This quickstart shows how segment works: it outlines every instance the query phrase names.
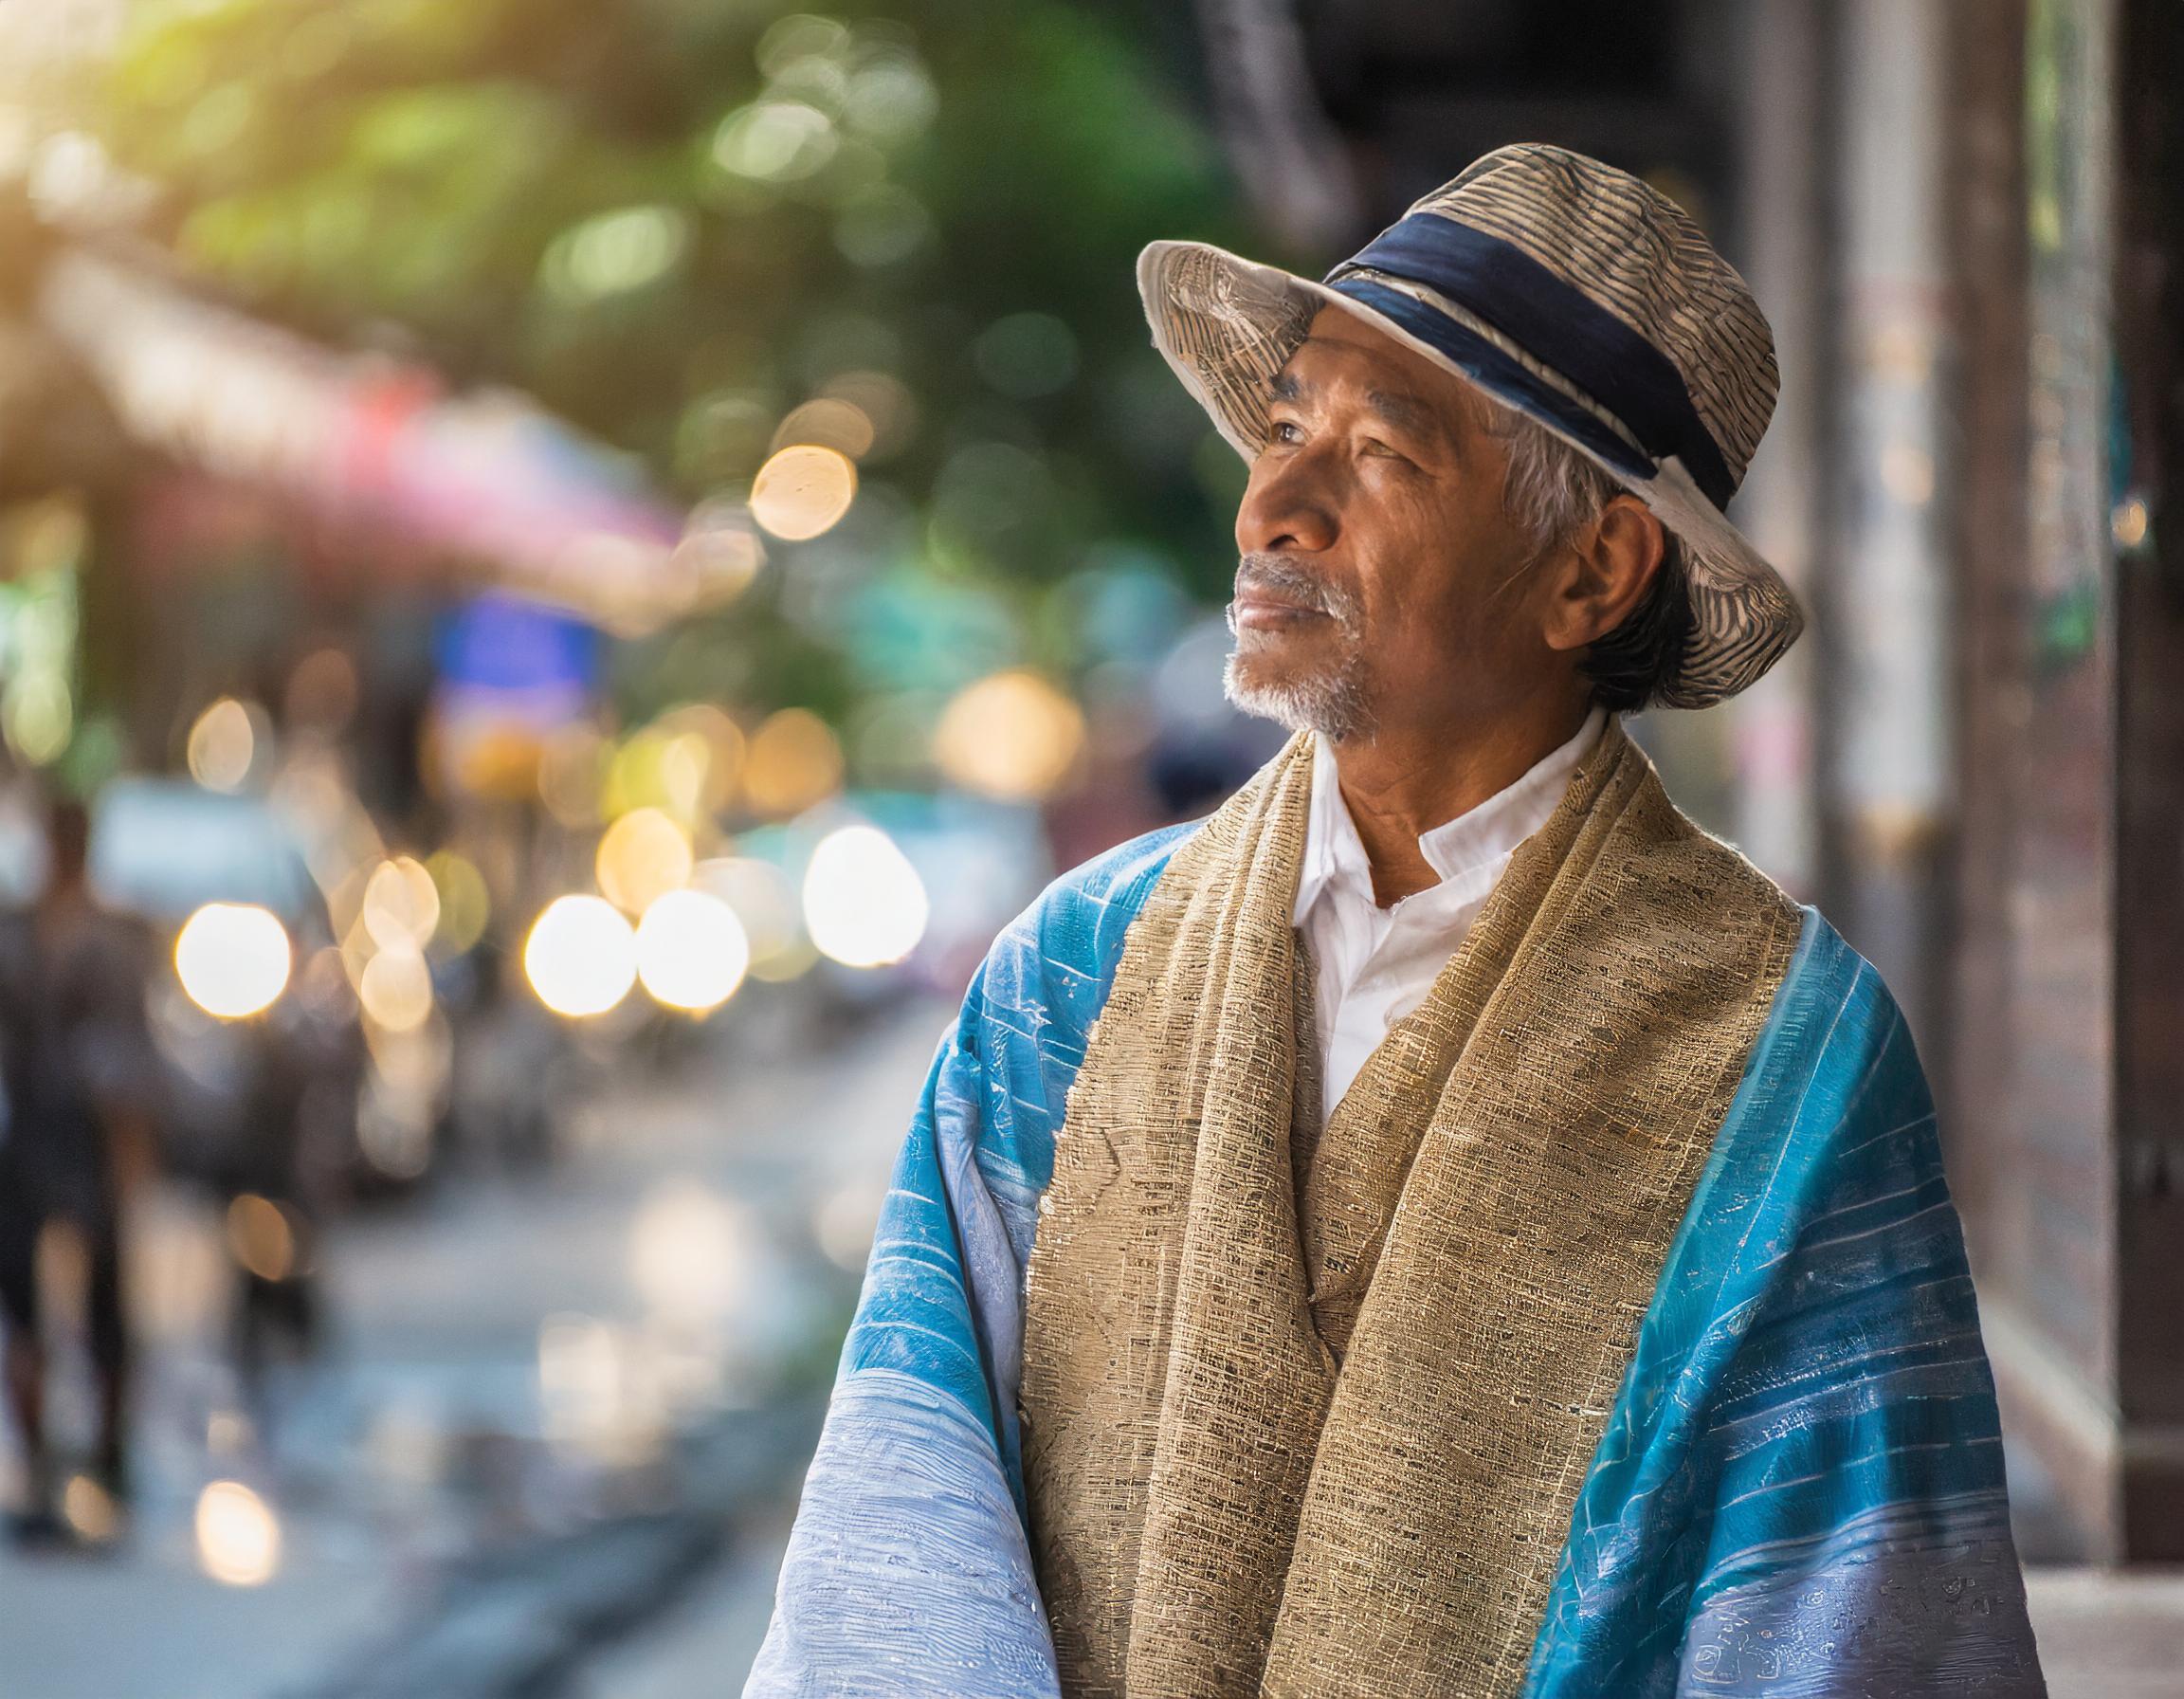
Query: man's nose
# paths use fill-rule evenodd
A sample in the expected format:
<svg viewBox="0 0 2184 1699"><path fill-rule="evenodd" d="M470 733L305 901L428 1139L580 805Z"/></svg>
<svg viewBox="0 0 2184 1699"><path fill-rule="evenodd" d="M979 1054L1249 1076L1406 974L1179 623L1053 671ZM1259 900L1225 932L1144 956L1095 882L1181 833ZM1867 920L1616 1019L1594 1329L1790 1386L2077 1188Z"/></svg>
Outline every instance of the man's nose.
<svg viewBox="0 0 2184 1699"><path fill-rule="evenodd" d="M1324 481L1308 454L1299 454L1274 466L1263 460L1256 464L1237 513L1235 535L1240 555L1288 549L1305 552L1321 552L1332 545L1340 528Z"/></svg>

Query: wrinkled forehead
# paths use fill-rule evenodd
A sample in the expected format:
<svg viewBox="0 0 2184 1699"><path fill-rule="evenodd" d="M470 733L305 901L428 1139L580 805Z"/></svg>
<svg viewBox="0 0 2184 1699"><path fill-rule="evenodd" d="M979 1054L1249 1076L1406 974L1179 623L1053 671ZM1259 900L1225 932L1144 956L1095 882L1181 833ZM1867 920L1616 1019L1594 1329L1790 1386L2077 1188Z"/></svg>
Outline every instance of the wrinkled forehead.
<svg viewBox="0 0 2184 1699"><path fill-rule="evenodd" d="M1267 382L1273 399L1305 400L1334 391L1360 399L1372 410L1420 433L1459 437L1482 429L1491 429L1496 408L1474 383L1436 364L1347 310L1328 303L1314 318L1306 333Z"/></svg>

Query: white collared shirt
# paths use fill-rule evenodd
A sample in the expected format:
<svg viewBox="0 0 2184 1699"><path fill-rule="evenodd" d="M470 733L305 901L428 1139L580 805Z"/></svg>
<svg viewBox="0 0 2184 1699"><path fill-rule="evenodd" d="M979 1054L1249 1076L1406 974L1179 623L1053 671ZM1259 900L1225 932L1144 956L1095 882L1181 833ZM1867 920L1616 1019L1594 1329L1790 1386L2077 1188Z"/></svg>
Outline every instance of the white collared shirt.
<svg viewBox="0 0 2184 1699"><path fill-rule="evenodd" d="M1520 845L1545 823L1560 801L1574 769L1606 726L1607 711L1596 705L1576 733L1503 790L1418 838L1420 851L1440 882L1384 909L1376 904L1366 850L1340 793L1333 747L1321 737L1315 749L1309 825L1292 923L1307 937L1317 960L1316 996L1324 1115L1332 1110L1392 1025L1416 1009L1463 939Z"/></svg>

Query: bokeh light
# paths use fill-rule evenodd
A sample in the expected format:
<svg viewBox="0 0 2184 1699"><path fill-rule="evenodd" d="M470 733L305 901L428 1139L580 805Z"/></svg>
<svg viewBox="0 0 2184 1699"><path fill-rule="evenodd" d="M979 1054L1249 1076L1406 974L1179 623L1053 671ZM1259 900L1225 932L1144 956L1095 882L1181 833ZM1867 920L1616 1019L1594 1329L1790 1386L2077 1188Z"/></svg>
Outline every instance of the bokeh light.
<svg viewBox="0 0 2184 1699"><path fill-rule="evenodd" d="M595 873L602 893L618 907L630 914L643 914L661 895L687 885L695 863L690 839L682 827L662 809L640 808L615 820L602 836L595 857Z"/></svg>
<svg viewBox="0 0 2184 1699"><path fill-rule="evenodd" d="M606 762L596 807L600 815L610 820L643 808L666 806L669 798L661 769L668 740L665 734L649 727L633 733L615 745Z"/></svg>
<svg viewBox="0 0 2184 1699"><path fill-rule="evenodd" d="M221 1018L237 1019L255 1014L269 1007L282 993L291 972L292 951L288 934L278 918L260 904L208 903L191 914L176 938L174 964L185 993L204 1011Z"/></svg>
<svg viewBox="0 0 2184 1699"><path fill-rule="evenodd" d="M26 187L34 205L47 217L64 217L95 199L108 182L112 165L100 140L81 131L63 130L44 138L31 155Z"/></svg>
<svg viewBox="0 0 2184 1699"><path fill-rule="evenodd" d="M736 111L723 119L713 137L712 157L724 170L738 176L768 182L791 182L810 176L829 161L840 142L828 115L807 102L790 100L761 100Z"/></svg>
<svg viewBox="0 0 2184 1699"><path fill-rule="evenodd" d="M745 739L734 721L715 705L701 703L677 708L626 740L614 753L608 766L600 807L606 817L616 817L643 808L661 809L688 826L726 806L735 795L745 759Z"/></svg>
<svg viewBox="0 0 2184 1699"><path fill-rule="evenodd" d="M207 789L227 793L242 790L248 779L260 753L259 723L264 716L234 698L224 697L208 705L192 723L186 745L187 765L194 780Z"/></svg>
<svg viewBox="0 0 2184 1699"><path fill-rule="evenodd" d="M551 1444L599 1464L627 1465L647 1460L657 1446L664 1411L643 1343L633 1330L589 1315L553 1315L541 1322L537 1339L537 1382L542 1431Z"/></svg>
<svg viewBox="0 0 2184 1699"><path fill-rule="evenodd" d="M1008 800L1035 800L1051 793L1073 767L1085 742L1084 718L1077 703L1037 674L1012 669L981 680L958 693L944 712L935 734L934 756L943 773L951 781L986 795Z"/></svg>
<svg viewBox="0 0 2184 1699"><path fill-rule="evenodd" d="M774 452L756 473L750 497L751 514L767 532L787 540L806 540L825 533L848 511L856 492L855 465L839 449L811 444L793 444Z"/></svg>
<svg viewBox="0 0 2184 1699"><path fill-rule="evenodd" d="M683 577L682 589L690 612L718 608L737 598L755 579L767 559L763 543L755 531L750 508L740 502L708 502L693 509L672 555L670 563Z"/></svg>
<svg viewBox="0 0 2184 1699"><path fill-rule="evenodd" d="M366 1014L374 1025L391 1033L406 1033L421 1026L431 1015L434 1000L430 971L420 948L405 940L376 950L363 967L355 992Z"/></svg>
<svg viewBox="0 0 2184 1699"><path fill-rule="evenodd" d="M934 237L936 228L932 214L916 195L895 183L880 183L848 199L838 213L833 232L836 248L854 265L870 269L890 265L918 252Z"/></svg>
<svg viewBox="0 0 2184 1699"><path fill-rule="evenodd" d="M809 12L795 12L776 19L766 27L755 45L753 57L763 73L774 82L793 81L819 65L832 64L839 71L838 60L851 46L852 31L843 20Z"/></svg>
<svg viewBox="0 0 2184 1699"><path fill-rule="evenodd" d="M682 705L663 715L656 723L657 730L673 736L679 742L694 737L703 744L702 772L696 805L701 812L714 812L728 806L737 793L747 754L747 740L740 727L726 711L712 703L700 703Z"/></svg>
<svg viewBox="0 0 2184 1699"><path fill-rule="evenodd" d="M381 949L421 948L432 936L440 921L440 896L429 869L413 858L402 855L381 863L370 875L365 886L360 912L361 921L373 944Z"/></svg>
<svg viewBox="0 0 2184 1699"><path fill-rule="evenodd" d="M82 1539L96 1544L113 1538L119 1528L118 1507L107 1489L88 1474L78 1473L70 1477L63 1493L62 1513L71 1529Z"/></svg>
<svg viewBox="0 0 2184 1699"><path fill-rule="evenodd" d="M717 1322L731 1314L746 1295L750 1274L752 1225L742 1207L699 1181L676 1178L660 1184L643 1201L631 1225L628 1268L632 1286L647 1307L670 1318L699 1324Z"/></svg>
<svg viewBox="0 0 2184 1699"><path fill-rule="evenodd" d="M752 807L761 814L778 818L799 813L836 792L842 781L844 766L840 742L827 722L807 709L787 708L771 715L752 735L745 758L744 792Z"/></svg>
<svg viewBox="0 0 2184 1699"><path fill-rule="evenodd" d="M701 735L688 733L668 736L660 754L659 776L663 807L678 821L694 821L705 811L707 780L712 762L712 749Z"/></svg>
<svg viewBox="0 0 2184 1699"><path fill-rule="evenodd" d="M701 862L693 876L694 885L723 900L735 911L746 937L752 977L777 982L793 979L808 970L817 957L803 932L798 896L787 874L773 863L749 857L719 857Z"/></svg>
<svg viewBox="0 0 2184 1699"><path fill-rule="evenodd" d="M875 827L861 825L838 829L814 847L803 885L803 908L807 930L815 947L830 959L852 967L876 967L903 959L923 937L930 911L928 896L914 868L890 837Z"/></svg>
<svg viewBox="0 0 2184 1699"><path fill-rule="evenodd" d="M199 1563L215 1580L233 1586L257 1586L270 1580L278 1570L282 1548L281 1526L271 1508L253 1489L239 1482L229 1480L209 1483L198 1498L193 1523Z"/></svg>
<svg viewBox="0 0 2184 1699"><path fill-rule="evenodd" d="M466 857L451 850L441 850L427 860L426 868L437 894L439 906L438 924L431 940L450 954L460 954L472 948L483 934L491 910L489 894L482 871Z"/></svg>
<svg viewBox="0 0 2184 1699"><path fill-rule="evenodd" d="M918 421L918 406L908 388L891 373L876 369L859 369L840 374L828 382L823 394L850 403L865 418L873 434L867 448L855 458L862 460L883 459L900 451L915 433Z"/></svg>
<svg viewBox="0 0 2184 1699"><path fill-rule="evenodd" d="M58 758L67 748L75 730L75 701L65 679L46 670L18 673L0 693L0 725L10 747L27 763L41 767Z"/></svg>
<svg viewBox="0 0 2184 1699"><path fill-rule="evenodd" d="M862 1273L867 1263L884 1197L884 1188L864 1184L852 1184L839 1188L823 1199L813 1211L811 1222L813 1235L823 1253L836 1265L852 1273Z"/></svg>
<svg viewBox="0 0 2184 1699"><path fill-rule="evenodd" d="M677 889L663 894L646 908L635 935L639 977L648 994L664 1006L702 1014L725 1002L740 985L750 965L750 943L736 911L718 896L697 889Z"/></svg>
<svg viewBox="0 0 2184 1699"><path fill-rule="evenodd" d="M453 1031L446 1015L435 1008L416 1026L395 1032L372 1020L363 1029L372 1064L364 1098L357 1110L357 1142L362 1154L379 1172L398 1180L419 1178L431 1163L438 1123L449 1101L454 1055Z"/></svg>
<svg viewBox="0 0 2184 1699"><path fill-rule="evenodd" d="M326 945L309 953L294 977L297 992L304 1007L315 1018L336 1027L355 1017L357 1008L355 991L339 946Z"/></svg>
<svg viewBox="0 0 2184 1699"><path fill-rule="evenodd" d="M523 967L538 999L554 1012L574 1019L605 1014L618 1004L635 982L637 970L634 935L622 914L606 899L586 895L567 895L553 901L534 923L525 942Z"/></svg>
<svg viewBox="0 0 2184 1699"><path fill-rule="evenodd" d="M873 448L876 432L872 419L854 401L837 395L817 398L793 409L776 429L772 446L774 449L798 445L830 448L852 461L860 459Z"/></svg>
<svg viewBox="0 0 2184 1699"><path fill-rule="evenodd" d="M261 1279L271 1282L284 1281L297 1270L297 1238L287 1213L276 1202L256 1194L246 1193L231 1200L226 1215L226 1233L229 1251L237 1264Z"/></svg>
<svg viewBox="0 0 2184 1699"><path fill-rule="evenodd" d="M843 100L845 121L852 129L884 144L897 144L919 134L934 120L939 104L938 93L924 67L907 53L897 52L874 59L860 69L851 80Z"/></svg>
<svg viewBox="0 0 2184 1699"><path fill-rule="evenodd" d="M672 207L650 205L620 209L592 217L556 238L542 262L541 280L549 293L573 303L581 303L643 287L661 279L678 264L691 244L687 216Z"/></svg>

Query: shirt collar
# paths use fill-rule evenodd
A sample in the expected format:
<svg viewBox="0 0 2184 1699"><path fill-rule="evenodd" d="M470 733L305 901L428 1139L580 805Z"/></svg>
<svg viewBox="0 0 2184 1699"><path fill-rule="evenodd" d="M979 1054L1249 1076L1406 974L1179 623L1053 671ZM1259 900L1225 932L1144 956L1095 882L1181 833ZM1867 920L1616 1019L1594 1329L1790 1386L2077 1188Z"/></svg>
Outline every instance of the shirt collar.
<svg viewBox="0 0 2184 1699"><path fill-rule="evenodd" d="M1456 817L1421 834L1420 853L1444 882L1503 860L1547 821L1564 795L1571 776L1605 728L1608 710L1595 704L1572 739L1549 753L1508 786ZM1371 864L1340 792L1334 752L1329 740L1316 732L1307 834L1291 923L1300 925L1323 892L1333 887L1372 897Z"/></svg>

